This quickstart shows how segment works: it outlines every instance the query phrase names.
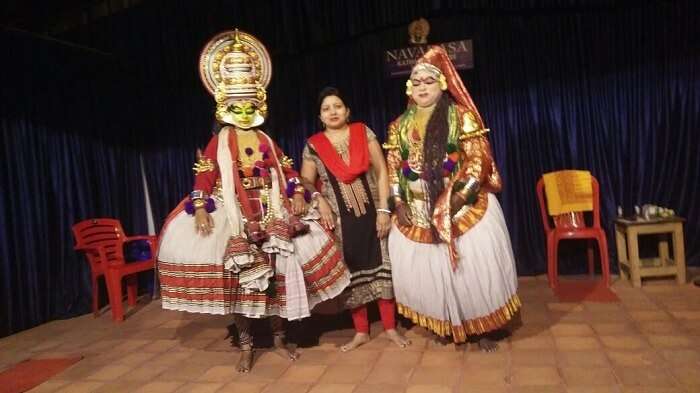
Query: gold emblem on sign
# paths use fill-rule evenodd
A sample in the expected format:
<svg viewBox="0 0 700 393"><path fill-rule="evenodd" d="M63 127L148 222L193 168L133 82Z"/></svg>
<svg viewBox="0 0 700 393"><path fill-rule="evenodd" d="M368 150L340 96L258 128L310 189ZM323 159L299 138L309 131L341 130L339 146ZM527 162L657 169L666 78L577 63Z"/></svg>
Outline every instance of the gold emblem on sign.
<svg viewBox="0 0 700 393"><path fill-rule="evenodd" d="M430 26L427 20L423 18L421 18L410 23L408 28L409 38L409 42L412 44L427 44L427 37L430 31Z"/></svg>

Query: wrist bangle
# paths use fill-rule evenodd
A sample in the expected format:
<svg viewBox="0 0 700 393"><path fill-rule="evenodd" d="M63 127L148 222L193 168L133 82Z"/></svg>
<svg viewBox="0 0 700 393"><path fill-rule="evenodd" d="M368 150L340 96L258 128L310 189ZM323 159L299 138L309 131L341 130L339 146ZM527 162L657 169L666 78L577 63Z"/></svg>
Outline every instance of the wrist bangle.
<svg viewBox="0 0 700 393"><path fill-rule="evenodd" d="M203 190L195 190L190 193L190 199L194 201L194 200L199 199L204 199L206 195L205 194Z"/></svg>
<svg viewBox="0 0 700 393"><path fill-rule="evenodd" d="M205 199L198 199L190 200L185 202L185 211L190 215L194 215L196 210L200 209L204 209L208 214L216 210L216 206L213 198L209 197Z"/></svg>
<svg viewBox="0 0 700 393"><path fill-rule="evenodd" d="M465 191L465 195L468 195L468 193L475 193L478 191L479 187L479 181L472 177L469 177L467 180L465 185L463 189Z"/></svg>
<svg viewBox="0 0 700 393"><path fill-rule="evenodd" d="M287 182L286 189L286 194L288 198L291 198L294 194L298 193L300 194L304 194L305 189L300 180L298 177L292 177L294 178L290 178Z"/></svg>
<svg viewBox="0 0 700 393"><path fill-rule="evenodd" d="M381 213L391 214L391 211L387 209L379 208L378 209L377 207L376 212Z"/></svg>
<svg viewBox="0 0 700 393"><path fill-rule="evenodd" d="M321 193L318 191L314 191L311 195L311 199L314 200L316 200L320 195L321 197Z"/></svg>
<svg viewBox="0 0 700 393"><path fill-rule="evenodd" d="M400 187L398 183L395 183L390 185L390 196L393 197L400 197Z"/></svg>

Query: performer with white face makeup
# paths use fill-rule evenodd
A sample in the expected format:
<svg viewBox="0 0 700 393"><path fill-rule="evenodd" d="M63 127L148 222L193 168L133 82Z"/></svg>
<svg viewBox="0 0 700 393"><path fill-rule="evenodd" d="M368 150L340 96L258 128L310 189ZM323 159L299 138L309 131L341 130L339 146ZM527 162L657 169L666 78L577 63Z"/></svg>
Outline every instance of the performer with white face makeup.
<svg viewBox="0 0 700 393"><path fill-rule="evenodd" d="M483 120L444 49L435 45L415 65L406 84L409 103L407 110L390 125L386 145L390 184L390 201L394 209L394 225L389 235L388 245L398 312L436 334L443 343L448 335L456 343L465 342L469 336L476 336L481 350L492 351L498 347L487 334L503 327L520 307L514 259L507 227L498 201L493 194L501 190L501 180L493 159Z"/></svg>

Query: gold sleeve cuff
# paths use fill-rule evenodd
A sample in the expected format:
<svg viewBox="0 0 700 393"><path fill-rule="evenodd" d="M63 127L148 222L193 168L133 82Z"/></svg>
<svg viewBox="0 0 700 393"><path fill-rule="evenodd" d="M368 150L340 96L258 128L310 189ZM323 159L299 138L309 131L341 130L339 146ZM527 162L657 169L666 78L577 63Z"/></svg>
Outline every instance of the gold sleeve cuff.
<svg viewBox="0 0 700 393"><path fill-rule="evenodd" d="M387 141L383 144L382 143L382 148L386 150L390 150L399 149L400 145L398 131L393 123L389 128L388 133Z"/></svg>
<svg viewBox="0 0 700 393"><path fill-rule="evenodd" d="M477 119L476 115L472 111L468 111L463 114L462 121L462 132L459 138L460 140L464 140L469 138L476 137L483 135L489 132L490 130L482 126L481 121Z"/></svg>
<svg viewBox="0 0 700 393"><path fill-rule="evenodd" d="M461 189L456 192L460 194L464 197L467 198L477 193L480 187L479 182L477 179L471 176L468 176Z"/></svg>
<svg viewBox="0 0 700 393"><path fill-rule="evenodd" d="M483 128L485 129L480 129L469 131L463 131L460 136L459 139L461 141L471 138L478 137L487 134L491 130L487 128Z"/></svg>
<svg viewBox="0 0 700 393"><path fill-rule="evenodd" d="M399 149L399 145L397 144L384 143L383 145L382 143L382 148L386 150L390 150Z"/></svg>

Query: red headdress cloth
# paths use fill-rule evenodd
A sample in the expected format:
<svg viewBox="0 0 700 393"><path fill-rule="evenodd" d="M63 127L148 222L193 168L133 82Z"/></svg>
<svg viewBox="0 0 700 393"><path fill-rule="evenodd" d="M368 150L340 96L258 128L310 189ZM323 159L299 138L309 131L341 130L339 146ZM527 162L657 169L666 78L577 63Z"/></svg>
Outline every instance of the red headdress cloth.
<svg viewBox="0 0 700 393"><path fill-rule="evenodd" d="M422 63L426 63L438 68L445 78L447 83L447 89L456 103L464 107L473 113L479 129L485 128L483 121L469 93L463 83L453 64L444 48L435 44L417 61L414 70Z"/></svg>

